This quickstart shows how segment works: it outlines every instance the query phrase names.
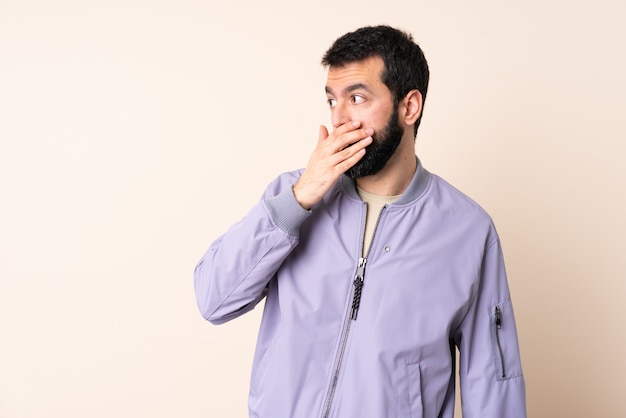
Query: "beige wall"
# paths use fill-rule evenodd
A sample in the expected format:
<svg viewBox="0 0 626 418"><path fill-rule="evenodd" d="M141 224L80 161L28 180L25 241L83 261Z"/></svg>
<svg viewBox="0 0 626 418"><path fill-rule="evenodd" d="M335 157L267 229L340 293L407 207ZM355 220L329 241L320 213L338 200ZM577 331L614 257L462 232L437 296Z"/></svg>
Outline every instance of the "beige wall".
<svg viewBox="0 0 626 418"><path fill-rule="evenodd" d="M245 417L248 379L260 310L218 328L203 321L195 306L191 271L207 246L257 200L265 184L279 172L305 165L317 137L317 125L329 122L323 94L324 71L318 64L321 54L338 35L365 24L389 23L411 31L429 58L433 78L416 150L425 164L481 203L492 215L502 237L518 321L531 418L626 417L624 396L626 291L626 171L623 162L626 152L626 5L622 0L550 1L367 1L265 2L147 1L0 1L0 418L42 417Z"/></svg>

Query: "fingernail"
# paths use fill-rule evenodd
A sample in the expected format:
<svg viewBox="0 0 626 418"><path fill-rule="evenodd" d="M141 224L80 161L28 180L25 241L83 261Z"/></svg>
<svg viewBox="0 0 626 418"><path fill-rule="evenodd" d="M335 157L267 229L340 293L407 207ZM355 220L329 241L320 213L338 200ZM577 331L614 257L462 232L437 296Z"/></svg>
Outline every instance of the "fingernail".
<svg viewBox="0 0 626 418"><path fill-rule="evenodd" d="M358 121L352 121L352 125L355 127L358 127L360 124L360 122Z"/></svg>
<svg viewBox="0 0 626 418"><path fill-rule="evenodd" d="M373 134L374 130L371 128L367 128L365 131L366 134L371 135Z"/></svg>

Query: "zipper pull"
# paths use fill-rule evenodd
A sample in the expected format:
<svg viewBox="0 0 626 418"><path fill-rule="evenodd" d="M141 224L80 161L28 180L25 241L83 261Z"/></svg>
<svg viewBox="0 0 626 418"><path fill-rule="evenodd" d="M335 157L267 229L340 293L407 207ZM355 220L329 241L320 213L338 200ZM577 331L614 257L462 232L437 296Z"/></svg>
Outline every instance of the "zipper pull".
<svg viewBox="0 0 626 418"><path fill-rule="evenodd" d="M502 325L502 314L500 309L497 305L495 308L495 315L496 325L498 329L501 329Z"/></svg>
<svg viewBox="0 0 626 418"><path fill-rule="evenodd" d="M364 277L366 260L365 258L360 258L359 261L356 275L353 283L354 285L354 292L352 305L351 312L350 316L351 320L356 320L360 303L362 290L364 281Z"/></svg>

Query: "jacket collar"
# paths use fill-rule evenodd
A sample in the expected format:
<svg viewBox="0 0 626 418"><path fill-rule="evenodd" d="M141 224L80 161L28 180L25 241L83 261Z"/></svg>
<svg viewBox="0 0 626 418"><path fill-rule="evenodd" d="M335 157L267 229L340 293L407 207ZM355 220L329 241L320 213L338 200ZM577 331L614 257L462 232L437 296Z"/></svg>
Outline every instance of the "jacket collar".
<svg viewBox="0 0 626 418"><path fill-rule="evenodd" d="M406 190L402 195L393 205L400 205L409 203L420 198L430 183L431 173L424 168L419 159L416 156L417 166L414 176ZM342 188L349 197L359 200L360 199L357 193L355 181L347 175L345 173L341 178L341 182Z"/></svg>

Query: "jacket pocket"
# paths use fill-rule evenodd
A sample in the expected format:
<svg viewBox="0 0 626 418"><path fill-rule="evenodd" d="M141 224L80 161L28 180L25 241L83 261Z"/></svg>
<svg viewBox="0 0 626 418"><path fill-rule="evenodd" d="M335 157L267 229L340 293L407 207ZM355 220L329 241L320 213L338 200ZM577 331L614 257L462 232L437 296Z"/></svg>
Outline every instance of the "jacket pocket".
<svg viewBox="0 0 626 418"><path fill-rule="evenodd" d="M410 418L423 418L422 386L421 379L421 369L419 363L407 363L406 366L407 370L408 388L409 393L408 394L410 414Z"/></svg>
<svg viewBox="0 0 626 418"><path fill-rule="evenodd" d="M500 381L521 376L521 366L518 342L514 316L511 303L508 301L491 307L490 317L490 321L492 348L495 370L496 370L496 380Z"/></svg>

